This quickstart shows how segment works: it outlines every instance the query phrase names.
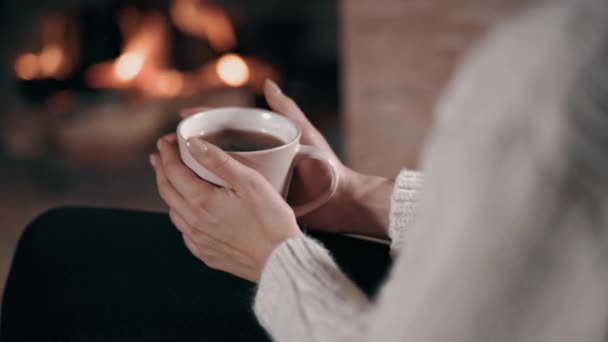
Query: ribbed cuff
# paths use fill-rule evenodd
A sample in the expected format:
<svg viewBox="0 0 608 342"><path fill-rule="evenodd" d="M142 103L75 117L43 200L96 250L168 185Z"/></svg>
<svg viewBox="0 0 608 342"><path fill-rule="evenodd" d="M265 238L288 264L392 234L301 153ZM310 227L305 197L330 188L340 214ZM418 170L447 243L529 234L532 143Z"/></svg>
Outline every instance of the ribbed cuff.
<svg viewBox="0 0 608 342"><path fill-rule="evenodd" d="M340 270L331 257L328 251L319 243L309 237L302 237L285 241L275 249L269 258L261 276L254 305L254 310L261 324L270 332L280 329L283 324L289 324L296 317L305 321L316 320L316 317L323 317L322 311L331 311L331 316L336 317L351 315L354 307L361 305L360 310L369 303L367 298ZM341 302L349 302L346 307L336 304Z"/></svg>
<svg viewBox="0 0 608 342"><path fill-rule="evenodd" d="M389 225L389 236L391 239L391 249L392 253L396 253L402 249L405 242L405 235L408 229L412 226L415 221L418 201L421 190L422 191L424 176L419 172L407 170L403 170L399 175L396 180L391 202Z"/></svg>

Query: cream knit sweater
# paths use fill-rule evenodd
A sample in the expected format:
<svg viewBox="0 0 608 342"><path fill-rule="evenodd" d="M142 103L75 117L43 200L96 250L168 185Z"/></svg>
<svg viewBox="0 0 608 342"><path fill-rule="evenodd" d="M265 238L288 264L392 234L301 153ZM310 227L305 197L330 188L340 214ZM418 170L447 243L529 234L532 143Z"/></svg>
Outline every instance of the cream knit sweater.
<svg viewBox="0 0 608 342"><path fill-rule="evenodd" d="M470 55L438 108L436 127L425 149L422 166L425 176L423 193L421 175L405 170L397 177L391 205L389 233L394 251L400 250L390 275L377 298L369 299L339 269L326 249L311 238L290 239L278 246L269 259L261 277L254 307L258 319L276 341L400 341L423 342L527 341L543 342L576 341L606 341L608 316L608 236L606 227L594 227L576 192L565 192L559 187L572 179L566 158L569 123L562 101L569 93L585 55L593 53L592 29L607 18L605 0L556 0L529 11L502 27ZM604 214L605 208L595 205L594 219Z"/></svg>

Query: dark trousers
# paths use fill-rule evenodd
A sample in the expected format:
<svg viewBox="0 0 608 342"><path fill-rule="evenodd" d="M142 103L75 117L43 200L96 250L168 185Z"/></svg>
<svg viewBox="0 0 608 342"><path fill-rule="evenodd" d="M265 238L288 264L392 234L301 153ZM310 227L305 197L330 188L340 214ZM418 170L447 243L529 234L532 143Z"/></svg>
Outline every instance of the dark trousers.
<svg viewBox="0 0 608 342"><path fill-rule="evenodd" d="M18 245L4 294L0 328L0 341L267 341L268 337L257 322L251 310L256 285L225 273L209 269L187 251L179 234L165 214L118 210L81 208L62 208L46 212L31 223L24 232ZM387 247L373 243L340 236L310 232L328 248L340 265L368 294L372 294L384 276L390 264Z"/></svg>

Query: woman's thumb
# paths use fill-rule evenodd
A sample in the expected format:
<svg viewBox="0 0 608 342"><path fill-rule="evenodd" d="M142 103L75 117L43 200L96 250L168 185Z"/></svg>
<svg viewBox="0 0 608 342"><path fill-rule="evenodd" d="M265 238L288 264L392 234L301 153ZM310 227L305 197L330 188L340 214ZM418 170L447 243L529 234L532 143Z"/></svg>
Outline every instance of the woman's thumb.
<svg viewBox="0 0 608 342"><path fill-rule="evenodd" d="M216 146L203 141L199 138L191 138L187 140L187 145L191 154L201 165L231 186L232 187L238 187L245 178L249 177L250 169L233 158L227 153Z"/></svg>

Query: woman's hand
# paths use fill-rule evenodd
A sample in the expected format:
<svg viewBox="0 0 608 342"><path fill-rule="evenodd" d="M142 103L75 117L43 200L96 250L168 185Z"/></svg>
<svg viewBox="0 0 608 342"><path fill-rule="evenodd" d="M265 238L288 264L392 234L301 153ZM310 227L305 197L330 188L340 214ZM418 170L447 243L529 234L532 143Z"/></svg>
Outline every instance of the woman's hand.
<svg viewBox="0 0 608 342"><path fill-rule="evenodd" d="M231 189L218 187L200 179L181 162L174 134L158 140L160 154L151 156L151 162L156 173L157 184L160 195L169 207L171 220L183 235L185 243L190 252L212 268L224 271L254 282L258 281L267 259L275 248L282 242L288 239L302 236L292 210L275 190L258 172L243 165L218 148L199 139L191 139L188 143L191 152L198 162L217 175L230 185Z"/></svg>
<svg viewBox="0 0 608 342"><path fill-rule="evenodd" d="M294 101L284 94L274 82L267 80L264 89L265 97L271 109L298 123L302 131L301 143L319 148L331 155L337 168L340 180L338 188L334 195L325 205L300 219L301 222L308 225L312 228L333 233L353 233L383 238L387 238L387 234L390 198L393 188L393 181L382 177L377 177L358 173L347 167L339 160L323 136L312 124ZM326 168L321 164L313 160L304 160L298 164L290 188L288 201L294 205L305 203L316 197L323 192L330 183L331 176ZM183 118L209 108L202 107L181 113Z"/></svg>
<svg viewBox="0 0 608 342"><path fill-rule="evenodd" d="M336 233L354 233L385 238L387 234L390 198L393 188L393 182L385 178L360 174L345 166L338 158L324 137L312 124L294 101L284 94L274 82L267 79L264 90L266 99L270 107L276 112L285 116L299 124L302 131L301 143L314 146L323 150L333 157L340 179L339 186L334 196L325 205L300 219L304 223L316 229ZM305 203L321 194L330 183L331 175L319 162L312 160L304 160L298 164L290 188L289 202L296 204Z"/></svg>

